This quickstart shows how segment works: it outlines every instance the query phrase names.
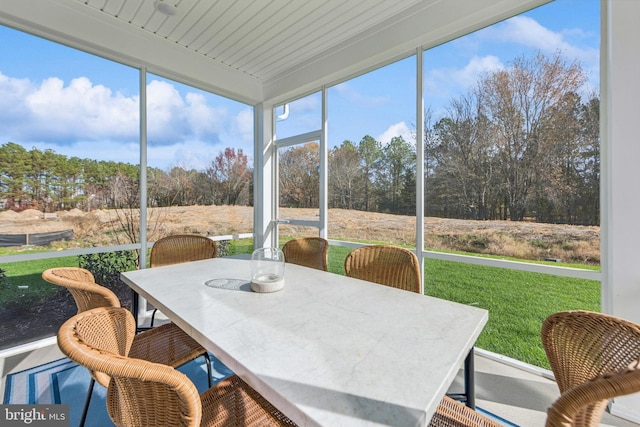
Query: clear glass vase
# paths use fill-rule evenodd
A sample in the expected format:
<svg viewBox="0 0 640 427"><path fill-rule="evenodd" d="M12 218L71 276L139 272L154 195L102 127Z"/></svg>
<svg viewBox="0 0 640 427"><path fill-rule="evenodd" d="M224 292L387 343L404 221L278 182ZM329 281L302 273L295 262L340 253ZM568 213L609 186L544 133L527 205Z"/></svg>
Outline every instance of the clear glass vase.
<svg viewBox="0 0 640 427"><path fill-rule="evenodd" d="M280 249L273 247L259 248L252 253L251 262L251 289L256 292L272 292L280 290L284 287L284 277L285 265L284 254Z"/></svg>

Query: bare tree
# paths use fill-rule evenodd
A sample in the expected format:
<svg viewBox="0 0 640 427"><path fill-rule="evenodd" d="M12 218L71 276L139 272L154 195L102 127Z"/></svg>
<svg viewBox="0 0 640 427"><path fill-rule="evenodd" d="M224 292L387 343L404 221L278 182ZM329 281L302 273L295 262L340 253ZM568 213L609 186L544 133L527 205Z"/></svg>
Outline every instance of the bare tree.
<svg viewBox="0 0 640 427"><path fill-rule="evenodd" d="M468 95L452 100L448 112L448 116L433 126L434 134L428 154L437 161L438 180L443 181L440 188L448 188L446 199L449 213L459 217L478 219L492 219L493 211L491 204L495 197L495 189L494 172L496 160L491 135L491 125L481 111L482 97L478 91L472 91Z"/></svg>
<svg viewBox="0 0 640 427"><path fill-rule="evenodd" d="M510 68L489 73L479 81L479 91L482 96L483 113L495 128L494 140L500 159L502 184L500 189L503 195L506 208L504 215L513 220L520 220L524 219L529 193L534 181L536 173L543 165L543 152L552 148L547 145L549 140L543 138L544 126L551 121L551 115L559 110L569 94L578 92L587 77L576 62L568 63L558 51L553 57L549 58L539 53L532 58L520 57L515 60Z"/></svg>
<svg viewBox="0 0 640 427"><path fill-rule="evenodd" d="M366 211L375 210L378 206L372 202L373 189L377 174L379 173L379 166L382 155L380 142L368 135L365 135L359 143L358 148L358 152L360 155L361 162L360 167L363 174L364 205L363 208Z"/></svg>
<svg viewBox="0 0 640 427"><path fill-rule="evenodd" d="M296 146L283 150L279 154L279 160L280 202L282 206L302 208L319 207L319 145L316 141L299 146Z"/></svg>
<svg viewBox="0 0 640 427"><path fill-rule="evenodd" d="M116 244L137 243L140 241L140 202L139 183L138 178L122 171L120 171L113 179L111 187L110 185L114 216L112 223L112 237ZM162 208L154 208L147 211L147 240L153 240L161 236L162 226L167 212Z"/></svg>
<svg viewBox="0 0 640 427"><path fill-rule="evenodd" d="M248 157L244 153L242 149L226 148L224 151L218 154L207 170L207 175L212 179L215 184L220 203L230 205L236 205L239 201L240 196L245 189L248 188L252 178L252 172L248 165Z"/></svg>
<svg viewBox="0 0 640 427"><path fill-rule="evenodd" d="M361 187L359 185L362 181L362 173L359 168L361 159L356 146L350 141L346 140L338 147L334 147L329 153L329 185L331 194L330 201L330 206L346 209L352 209L357 206L356 197Z"/></svg>

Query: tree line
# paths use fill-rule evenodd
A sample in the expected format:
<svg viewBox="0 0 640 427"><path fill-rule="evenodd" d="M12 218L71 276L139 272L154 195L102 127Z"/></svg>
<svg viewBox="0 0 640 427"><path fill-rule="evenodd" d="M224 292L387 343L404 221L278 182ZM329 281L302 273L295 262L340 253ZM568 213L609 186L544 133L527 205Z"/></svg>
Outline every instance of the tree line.
<svg viewBox="0 0 640 427"><path fill-rule="evenodd" d="M586 80L585 73L578 63L568 61L557 53L550 57L539 54L515 59L509 68L487 71L470 90L451 100L444 112L426 111L424 127L425 179L425 215L430 216L484 220L533 220L543 222L599 225L600 138L599 133L599 97L596 93L585 97L578 95ZM82 209L134 207L138 200L139 167L131 164L67 157L48 150L27 149L10 142L0 146L0 196L5 202L5 207L17 210L33 208L48 212L76 207ZM359 142L345 141L329 150L329 207L411 215L415 214L416 193L416 146L399 135L385 144L366 134ZM252 205L252 167L246 154L241 149L227 148L216 156L204 171L175 167L168 170L147 168L149 206L229 204ZM282 149L279 154L279 176L280 206L305 208L319 206L319 146L317 142Z"/></svg>
<svg viewBox="0 0 640 427"><path fill-rule="evenodd" d="M51 212L76 208L87 211L100 208L127 208L139 206L139 187L140 167L128 163L77 158L58 154L49 149L43 151L35 148L28 150L16 143L9 142L0 146L0 196L5 208L18 211L30 208ZM147 171L147 193L149 207L163 207L176 205L251 204L251 186L253 172L249 164L248 157L241 149L228 148L218 154L206 169L201 171L176 167L166 170L149 167Z"/></svg>
<svg viewBox="0 0 640 427"><path fill-rule="evenodd" d="M583 98L578 94L587 77L578 63L568 61L557 52L552 58L540 54L515 59L509 68L486 72L472 89L450 101L445 112L435 121L433 112L426 110L424 124L425 216L485 220L532 220L541 222L598 225L600 221L600 166L599 95L591 94ZM384 146L368 135L359 142L345 141L330 152L329 165L330 207L410 214L415 212L416 147L397 136Z"/></svg>

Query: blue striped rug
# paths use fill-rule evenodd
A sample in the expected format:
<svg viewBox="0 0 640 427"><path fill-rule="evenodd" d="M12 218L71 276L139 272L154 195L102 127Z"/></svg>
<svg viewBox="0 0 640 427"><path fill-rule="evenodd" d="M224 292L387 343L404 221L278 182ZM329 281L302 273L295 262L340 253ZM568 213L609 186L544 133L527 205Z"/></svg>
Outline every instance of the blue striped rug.
<svg viewBox="0 0 640 427"><path fill-rule="evenodd" d="M85 400L91 376L85 368L66 358L62 358L27 370L7 375L5 385L3 404L69 404L70 427L78 426ZM85 427L114 427L107 413L105 403L106 389L96 383L92 396ZM186 374L195 384L200 393L208 388L206 366L203 356L177 369ZM211 354L214 380L219 381L232 374L230 370Z"/></svg>

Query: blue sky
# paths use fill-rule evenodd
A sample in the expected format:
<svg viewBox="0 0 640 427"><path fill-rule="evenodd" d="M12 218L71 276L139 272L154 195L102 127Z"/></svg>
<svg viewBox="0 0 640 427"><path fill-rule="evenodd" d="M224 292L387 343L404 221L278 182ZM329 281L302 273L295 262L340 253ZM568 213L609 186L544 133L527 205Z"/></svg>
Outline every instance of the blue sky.
<svg viewBox="0 0 640 427"><path fill-rule="evenodd" d="M49 149L68 156L138 163L138 71L131 68L0 26L0 42L3 46L0 58L0 144L11 141L27 148ZM534 54L539 51L550 56L559 50L569 58L581 64L590 79L585 91L599 90L599 0L557 0L549 4L427 51L425 55L425 103L437 115L443 111L450 99L468 91L483 71L507 68L515 57ZM149 165L165 169L175 166L203 169L226 147L238 147L252 154L252 107L150 75L147 80L149 108ZM356 143L367 134L385 143L398 134L411 141L415 127L415 57L407 59L329 88L329 141L330 147L348 139ZM316 129L320 122L320 96L313 95L291 104L290 118L277 124L278 137Z"/></svg>

